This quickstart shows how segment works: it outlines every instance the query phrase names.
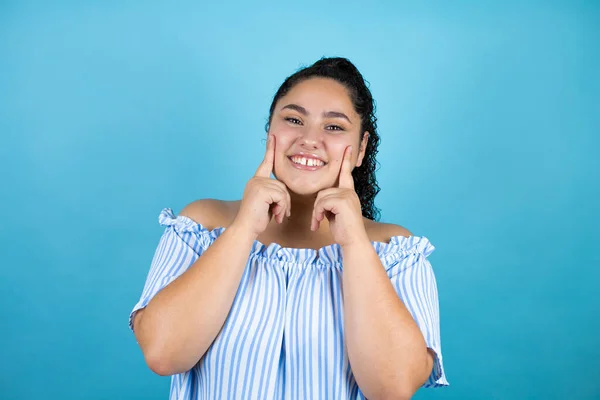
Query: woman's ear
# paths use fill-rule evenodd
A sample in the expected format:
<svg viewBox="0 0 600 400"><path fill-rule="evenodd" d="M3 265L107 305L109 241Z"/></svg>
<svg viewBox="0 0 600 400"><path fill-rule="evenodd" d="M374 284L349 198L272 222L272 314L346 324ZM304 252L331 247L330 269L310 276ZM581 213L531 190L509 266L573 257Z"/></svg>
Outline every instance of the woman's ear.
<svg viewBox="0 0 600 400"><path fill-rule="evenodd" d="M369 132L365 131L367 132L364 132L363 137L360 144L360 149L357 160L356 167L360 167L362 164L363 159L366 152L367 143L368 143Z"/></svg>

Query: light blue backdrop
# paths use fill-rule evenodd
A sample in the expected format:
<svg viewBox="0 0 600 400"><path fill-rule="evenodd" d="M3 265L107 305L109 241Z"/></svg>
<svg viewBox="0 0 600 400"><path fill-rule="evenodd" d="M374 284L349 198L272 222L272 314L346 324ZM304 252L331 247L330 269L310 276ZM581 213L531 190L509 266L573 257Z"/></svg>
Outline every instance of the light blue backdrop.
<svg viewBox="0 0 600 400"><path fill-rule="evenodd" d="M532 3L435 3L406 5L391 1L369 5L365 2L273 4L121 2L39 3L2 1L0 8L0 165L2 173L0 240L0 399L167 399L169 379L155 376L147 368L127 324L129 311L139 296L159 235L158 214L163 206L178 210L198 197L237 198L263 155L264 124L272 95L287 75L326 54L350 57L369 80L377 102L381 137L378 205L383 209L383 220L404 225L417 234L428 236L437 248L431 259L436 271L441 304L442 342L450 388L419 391L416 399L587 399L600 396L599 298L596 289L600 281L599 231L600 39L600 3L591 1Z"/></svg>

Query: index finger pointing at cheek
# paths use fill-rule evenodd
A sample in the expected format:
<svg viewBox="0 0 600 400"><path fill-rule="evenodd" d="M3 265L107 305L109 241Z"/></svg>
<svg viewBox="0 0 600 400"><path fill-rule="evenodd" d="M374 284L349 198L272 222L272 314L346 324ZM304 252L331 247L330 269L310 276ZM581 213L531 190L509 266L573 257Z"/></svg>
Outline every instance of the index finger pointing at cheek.
<svg viewBox="0 0 600 400"><path fill-rule="evenodd" d="M272 172L274 167L275 149L275 137L271 134L269 134L265 156L262 163L260 165L255 174L255 176L261 177L270 178Z"/></svg>
<svg viewBox="0 0 600 400"><path fill-rule="evenodd" d="M354 181L352 175L352 166L351 162L352 150L352 146L348 146L345 150L340 170L339 181L339 187L343 188L354 189Z"/></svg>

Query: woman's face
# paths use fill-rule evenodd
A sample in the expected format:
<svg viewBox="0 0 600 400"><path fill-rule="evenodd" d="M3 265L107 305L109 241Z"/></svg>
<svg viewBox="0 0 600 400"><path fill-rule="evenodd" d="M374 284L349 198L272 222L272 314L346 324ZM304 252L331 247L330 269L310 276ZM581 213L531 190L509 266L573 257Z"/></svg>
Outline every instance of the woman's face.
<svg viewBox="0 0 600 400"><path fill-rule="evenodd" d="M353 166L361 166L369 134L362 134L360 116L356 113L346 88L335 80L324 78L311 78L297 84L284 96L277 101L270 124L269 133L274 135L276 140L274 175L293 192L302 195L314 194L320 191L337 185L344 151L348 146L352 146L351 162Z"/></svg>

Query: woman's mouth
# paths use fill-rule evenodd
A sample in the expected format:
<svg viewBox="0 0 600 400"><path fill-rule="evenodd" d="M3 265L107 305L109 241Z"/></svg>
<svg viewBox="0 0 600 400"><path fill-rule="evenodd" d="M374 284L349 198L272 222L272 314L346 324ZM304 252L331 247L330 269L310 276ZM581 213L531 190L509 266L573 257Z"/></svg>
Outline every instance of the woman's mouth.
<svg viewBox="0 0 600 400"><path fill-rule="evenodd" d="M312 157L308 157L301 155L296 155L288 157L293 167L301 170L314 171L324 167L327 163L320 159Z"/></svg>

